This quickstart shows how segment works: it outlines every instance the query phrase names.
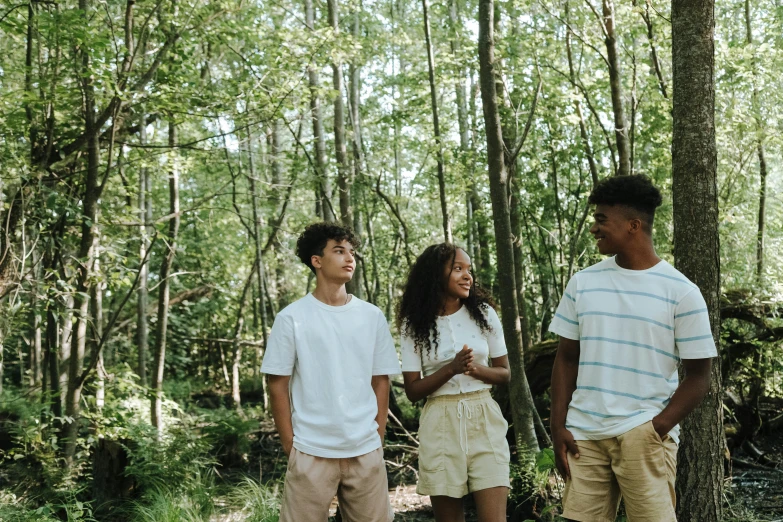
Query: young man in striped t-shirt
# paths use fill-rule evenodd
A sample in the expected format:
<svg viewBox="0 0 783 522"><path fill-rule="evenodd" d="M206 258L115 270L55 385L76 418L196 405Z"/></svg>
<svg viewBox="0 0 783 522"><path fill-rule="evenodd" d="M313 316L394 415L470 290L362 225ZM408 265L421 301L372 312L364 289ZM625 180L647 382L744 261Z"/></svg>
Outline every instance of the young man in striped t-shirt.
<svg viewBox="0 0 783 522"><path fill-rule="evenodd" d="M549 329L560 337L552 378L551 427L557 466L567 482L563 498L564 518L577 521L613 522L622 496L630 522L675 522L675 480L679 422L701 402L709 387L711 359L717 356L706 306L699 289L671 265L657 256L652 243L654 212L661 203L660 193L644 175L612 177L597 184L588 201L596 206L591 230L601 254L613 256L576 274L569 282ZM681 383L677 377L680 363L686 372Z"/></svg>

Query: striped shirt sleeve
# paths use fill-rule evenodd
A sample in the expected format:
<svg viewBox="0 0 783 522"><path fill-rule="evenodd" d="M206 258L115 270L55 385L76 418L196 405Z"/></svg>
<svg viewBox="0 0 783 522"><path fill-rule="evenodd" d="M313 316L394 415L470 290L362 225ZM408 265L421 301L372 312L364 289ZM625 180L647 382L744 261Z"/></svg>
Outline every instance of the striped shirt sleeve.
<svg viewBox="0 0 783 522"><path fill-rule="evenodd" d="M560 302L554 317L549 327L549 331L563 337L574 340L579 340L579 325L576 308L576 277L572 277L568 284Z"/></svg>
<svg viewBox="0 0 783 522"><path fill-rule="evenodd" d="M694 288L676 305L674 320L675 325L674 334L679 357L683 359L693 359L712 358L717 356L717 351L713 337L706 303L698 288Z"/></svg>

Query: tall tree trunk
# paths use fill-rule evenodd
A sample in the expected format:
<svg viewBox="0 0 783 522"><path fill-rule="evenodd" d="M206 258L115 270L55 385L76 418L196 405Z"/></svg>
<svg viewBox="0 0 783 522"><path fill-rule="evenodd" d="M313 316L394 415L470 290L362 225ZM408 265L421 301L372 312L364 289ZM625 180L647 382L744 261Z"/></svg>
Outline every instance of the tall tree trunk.
<svg viewBox="0 0 783 522"><path fill-rule="evenodd" d="M241 412L241 402L240 371L242 356L242 349L241 336L245 320L245 309L247 301L247 294L252 284L254 274L258 265L258 259L251 270L243 287L242 293L239 301L237 315L232 343L232 360L231 381L232 401L235 409Z"/></svg>
<svg viewBox="0 0 783 522"><path fill-rule="evenodd" d="M589 135L587 131L587 126L581 108L581 103L575 91L573 98L575 112L579 121L580 135L586 159L587 159L593 185L598 184L599 176L597 164L592 148ZM576 71L574 63L571 41L572 31L570 24L570 1L566 0L565 7L565 16L566 22L570 25L566 28L565 41L569 67L569 73L570 83L577 92Z"/></svg>
<svg viewBox="0 0 783 522"><path fill-rule="evenodd" d="M137 294L137 327L136 331L137 353L137 372L139 376L140 384L145 388L148 384L147 370L149 345L148 336L148 326L146 314L148 306L148 294L149 264L147 252L150 247L149 231L148 224L152 222L151 179L146 164L142 164L139 170L138 199L138 210L140 239L139 256L141 262ZM146 122L146 114L142 107L139 131L139 140L141 147L145 146L147 141Z"/></svg>
<svg viewBox="0 0 783 522"><path fill-rule="evenodd" d="M327 221L335 221L334 210L331 205L331 186L326 168L325 149L325 140L320 103L320 98L318 94L319 84L319 78L317 66L311 64L308 68L308 81L310 92L311 117L313 126L313 136L315 144L315 165L317 170L316 175L316 191L318 198L317 208L321 208L321 217ZM312 0L304 0L307 28L314 31L315 14Z"/></svg>
<svg viewBox="0 0 783 522"><path fill-rule="evenodd" d="M104 334L103 329L103 280L94 277L100 274L100 232L96 231L94 238L93 250L94 254L93 271L93 275L94 281L91 287L91 309L92 321L90 325L91 334L89 343L92 348L92 353L97 353L98 359L96 385L96 406L99 410L103 408L105 401L105 370L102 350L98 351L97 348Z"/></svg>
<svg viewBox="0 0 783 522"><path fill-rule="evenodd" d="M84 189L81 230L82 235L78 255L77 285L74 297L74 307L76 311L76 325L71 337L71 348L65 409L66 416L72 418L65 428L65 453L66 463L71 463L75 454L79 423L82 389L84 384L81 380L90 307L91 277L94 260L94 242L97 231L98 200L100 195L99 172L99 133L93 131L96 123L94 87L88 51L83 43L79 45L78 54L81 59L81 78L85 112L85 131L92 136L87 142L87 165ZM90 6L88 0L79 0L79 8L86 17Z"/></svg>
<svg viewBox="0 0 783 522"><path fill-rule="evenodd" d="M514 376L509 387L517 446L532 452L538 452L538 444L534 427L534 406L524 369L524 363L514 270L513 241L507 196L509 181L505 164L503 139L497 102L494 48L494 0L481 0L479 6L479 56L481 93L487 139L487 151L490 191L497 248L497 267L504 334L509 354L510 369Z"/></svg>
<svg viewBox="0 0 783 522"><path fill-rule="evenodd" d="M345 106L343 96L343 83L342 62L337 54L332 62L333 80L333 88L336 94L334 100L334 125L335 157L338 173L337 182L339 194L340 220L343 225L351 227L353 223L351 211L351 202L350 189L351 181L347 161L347 151L345 139ZM327 0L329 23L334 35L335 40L339 42L339 11L338 0Z"/></svg>
<svg viewBox="0 0 783 522"><path fill-rule="evenodd" d="M353 229L360 239L363 235L363 223L361 202L364 185L363 175L364 157L363 151L361 115L360 109L361 103L361 65L357 54L349 68L350 82L350 100L351 122L353 133L352 147L353 153L353 177L354 183L351 194L353 202ZM364 299L364 262L358 262L351 282L352 286L349 290L360 299ZM361 1L354 13L352 30L354 41L359 42L361 29L360 16L362 10Z"/></svg>
<svg viewBox="0 0 783 522"><path fill-rule="evenodd" d="M719 343L720 266L718 201L716 176L717 164L714 117L715 86L714 75L714 0L673 0L671 12L672 30L673 97L672 176L675 264L681 272L699 286L707 304L715 341ZM722 519L723 457L725 444L723 425L720 357L713 360L710 389L703 402L684 421L678 457L677 484L677 516L679 520L706 522L716 522Z"/></svg>
<svg viewBox="0 0 783 522"><path fill-rule="evenodd" d="M259 207L259 198L255 165L252 134L248 128L247 136L248 140L248 157L250 194L252 199L253 222L256 263L255 267L259 305L259 314L261 318L261 334L264 345L260 348L256 347L257 361L260 363L267 345L267 330L268 324L266 305L266 298L264 286L265 270L261 240L263 225L262 217ZM261 380L262 398L264 410L269 406L267 392L266 380L264 376ZM254 370L254 374L257 379L261 364L256 364ZM239 392L237 388L236 407L241 407L239 401ZM272 150L273 154L278 151Z"/></svg>
<svg viewBox="0 0 783 522"><path fill-rule="evenodd" d="M605 33L605 43L607 50L607 57L609 68L611 95L615 126L615 132L619 163L616 175L631 175L630 154L630 148L627 124L624 108L624 96L621 77L620 64L617 48L615 25L615 12L613 0L603 0L602 4L603 10L603 22Z"/></svg>
<svg viewBox="0 0 783 522"><path fill-rule="evenodd" d="M445 242L452 242L453 240L450 218L449 218L446 194L445 171L442 139L440 131L437 98L437 91L435 81L435 68L433 47L431 37L427 0L422 0L423 17L424 23L425 41L427 49L429 78L434 136L436 143L437 171L444 237Z"/></svg>
<svg viewBox="0 0 783 522"><path fill-rule="evenodd" d="M151 401L151 424L160 432L162 428L162 399L169 303L170 297L170 274L175 256L180 222L179 207L179 189L178 184L179 174L176 149L177 143L176 126L173 121L169 121L168 130L168 144L170 148L169 171L168 179L169 183L169 211L170 215L166 254L161 262L158 304L158 311L155 350L155 357L152 387L154 394Z"/></svg>
<svg viewBox="0 0 783 522"><path fill-rule="evenodd" d="M753 84L752 99L752 109L756 127L757 154L758 158L760 179L756 247L756 277L758 284L762 284L763 280L764 260L765 211L767 184L767 166L764 145L764 128L760 114L759 93L756 77L756 66L755 49L752 48L753 42L750 6L750 0L745 0L744 8L746 31L746 41L751 50L752 55L751 62L751 76Z"/></svg>

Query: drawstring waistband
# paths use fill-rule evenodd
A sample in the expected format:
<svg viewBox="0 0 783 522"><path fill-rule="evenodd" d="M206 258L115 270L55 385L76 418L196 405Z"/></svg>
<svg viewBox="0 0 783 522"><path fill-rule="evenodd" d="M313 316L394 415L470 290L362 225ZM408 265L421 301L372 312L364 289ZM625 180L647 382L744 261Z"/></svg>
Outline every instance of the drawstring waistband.
<svg viewBox="0 0 783 522"><path fill-rule="evenodd" d="M459 437L461 449L468 455L469 451L468 429L466 421L472 419L473 410L467 399L460 399L457 405L457 415L459 419ZM463 431L464 433L464 445L463 442Z"/></svg>

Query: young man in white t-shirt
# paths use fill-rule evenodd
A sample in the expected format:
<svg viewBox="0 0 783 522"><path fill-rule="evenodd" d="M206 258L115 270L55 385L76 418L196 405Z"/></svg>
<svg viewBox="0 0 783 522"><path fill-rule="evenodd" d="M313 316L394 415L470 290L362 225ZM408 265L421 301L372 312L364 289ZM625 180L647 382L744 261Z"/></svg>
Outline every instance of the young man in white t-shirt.
<svg viewBox="0 0 783 522"><path fill-rule="evenodd" d="M337 495L344 520L351 522L387 522L393 519L382 445L386 424L390 384L389 375L400 374L399 361L385 317L378 308L347 293L344 285L352 278L355 267L355 251L358 241L350 229L335 223L316 223L307 227L297 241L297 255L316 275L316 286L313 292L288 306L276 316L260 371L268 374L272 412L288 462L280 518L280 522L325 522L332 499Z"/></svg>
<svg viewBox="0 0 783 522"><path fill-rule="evenodd" d="M571 521L614 522L621 497L631 522L675 522L675 480L679 422L698 405L709 389L711 359L717 356L706 304L698 288L667 262L657 256L653 246L652 231L655 210L661 203L660 193L644 175L610 177L596 185L588 201L595 206L592 232L601 254L613 256L574 275L569 282L549 329L560 337L552 378L551 428L557 467L566 480L563 502L563 517ZM679 383L678 366L685 368L685 378Z"/></svg>

